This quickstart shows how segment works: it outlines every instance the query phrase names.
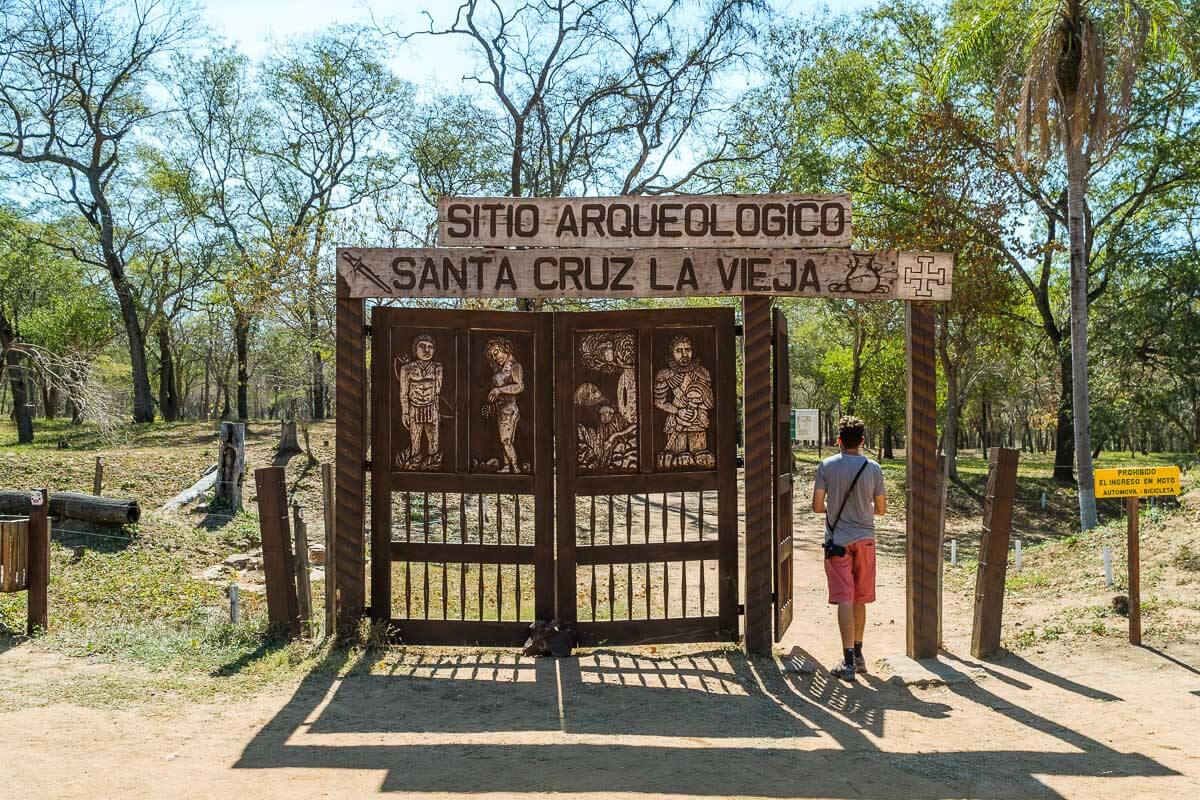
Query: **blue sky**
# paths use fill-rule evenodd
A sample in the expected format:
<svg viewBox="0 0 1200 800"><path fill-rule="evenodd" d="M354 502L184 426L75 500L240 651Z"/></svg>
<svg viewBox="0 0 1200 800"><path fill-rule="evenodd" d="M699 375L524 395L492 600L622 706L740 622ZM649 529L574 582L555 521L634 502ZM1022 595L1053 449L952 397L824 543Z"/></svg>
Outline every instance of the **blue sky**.
<svg viewBox="0 0 1200 800"><path fill-rule="evenodd" d="M422 11L428 11L440 22L450 20L459 0L206 0L202 17L218 35L238 43L245 52L253 57L265 53L272 38L279 39L315 31L336 23L363 23L375 18L388 21L397 29L414 30L426 26ZM464 74L472 69L473 60L454 40L425 38L399 46L391 65L401 77L419 85L432 82L454 90ZM872 0L770 0L780 15L800 15L825 7L836 13L868 5Z"/></svg>

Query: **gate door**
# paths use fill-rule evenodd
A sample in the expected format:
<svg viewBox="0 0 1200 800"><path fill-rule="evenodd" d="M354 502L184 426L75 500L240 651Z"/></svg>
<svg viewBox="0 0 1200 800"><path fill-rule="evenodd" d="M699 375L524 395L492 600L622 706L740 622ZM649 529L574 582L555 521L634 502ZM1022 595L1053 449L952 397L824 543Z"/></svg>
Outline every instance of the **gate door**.
<svg viewBox="0 0 1200 800"><path fill-rule="evenodd" d="M791 438L791 400L787 318L780 308L774 307L773 312L773 420L774 424L773 465L775 485L773 524L774 588L774 637L776 642L781 640L793 618L793 454Z"/></svg>
<svg viewBox="0 0 1200 800"><path fill-rule="evenodd" d="M738 636L737 598L736 421L733 309L729 308L691 308L671 310L559 313L555 321L557 448L557 579L559 620L576 624L579 645L730 640Z"/></svg>
<svg viewBox="0 0 1200 800"><path fill-rule="evenodd" d="M532 620L553 617L552 453L551 316L542 314L456 311L376 307L372 316L372 430L371 617L391 621L400 640L412 643L522 645Z"/></svg>

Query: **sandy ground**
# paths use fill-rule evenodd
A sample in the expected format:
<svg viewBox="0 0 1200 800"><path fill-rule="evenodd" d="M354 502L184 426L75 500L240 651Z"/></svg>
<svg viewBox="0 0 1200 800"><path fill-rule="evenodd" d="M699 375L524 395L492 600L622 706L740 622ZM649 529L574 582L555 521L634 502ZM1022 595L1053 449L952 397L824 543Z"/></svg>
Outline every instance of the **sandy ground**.
<svg viewBox="0 0 1200 800"><path fill-rule="evenodd" d="M825 668L839 652L832 611L825 602L817 533L802 534L796 573L797 616L775 659L749 659L734 649L709 646L604 650L561 661L521 659L509 654L390 653L338 680L316 672L297 686L240 701L182 707L148 701L123 712L60 704L0 714L0 775L24 797L240 797L354 797L382 793L420 797L572 796L917 798L1200 797L1200 643L1160 651L1103 641L1071 653L1052 642L1028 660L1012 656L982 665L967 657L970 608L948 595L944 653L936 669L946 684L926 686L896 680L885 657L904 651L902 543L894 529L881 537L880 602L871 609L866 647L876 673L852 686L831 680ZM26 644L0 653L0 687L53 671L78 671L80 680L97 667L31 650Z"/></svg>

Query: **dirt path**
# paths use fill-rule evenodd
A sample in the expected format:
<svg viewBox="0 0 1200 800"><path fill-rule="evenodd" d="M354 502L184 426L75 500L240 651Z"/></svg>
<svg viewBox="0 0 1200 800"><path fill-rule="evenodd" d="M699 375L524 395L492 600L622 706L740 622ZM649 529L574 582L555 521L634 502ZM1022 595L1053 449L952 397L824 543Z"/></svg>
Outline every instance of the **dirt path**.
<svg viewBox="0 0 1200 800"><path fill-rule="evenodd" d="M797 616L777 659L750 660L729 648L608 650L556 662L462 653L390 653L336 680L333 670L315 671L297 687L240 702L183 707L149 698L121 712L62 704L0 714L0 751L5 781L31 797L352 797L383 792L419 797L619 796L888 798L1179 797L1200 795L1200 645L1160 652L1104 642L1070 654L1048 646L1028 661L1013 656L984 666L966 658L970 608L948 595L942 674L949 684L921 687L891 681L880 657L904 651L902 546L893 524L881 539L880 601L870 613L866 648L879 673L853 686L831 681L824 667L839 651L832 611L825 603L817 530L800 532L796 576ZM46 655L22 646L0 653L0 686L35 683L40 675L68 673L83 681L106 667Z"/></svg>

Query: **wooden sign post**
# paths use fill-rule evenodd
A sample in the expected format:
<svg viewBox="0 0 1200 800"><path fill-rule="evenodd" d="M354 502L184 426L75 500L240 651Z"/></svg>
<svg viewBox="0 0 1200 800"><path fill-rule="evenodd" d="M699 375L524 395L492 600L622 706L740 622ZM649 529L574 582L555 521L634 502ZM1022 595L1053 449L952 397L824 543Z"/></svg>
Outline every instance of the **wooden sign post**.
<svg viewBox="0 0 1200 800"><path fill-rule="evenodd" d="M1127 546L1129 639L1131 644L1141 646L1140 569L1140 547L1139 534L1140 498L1147 496L1177 496L1180 492L1180 469L1176 466L1108 468L1095 470L1096 498L1125 498L1127 518Z"/></svg>

